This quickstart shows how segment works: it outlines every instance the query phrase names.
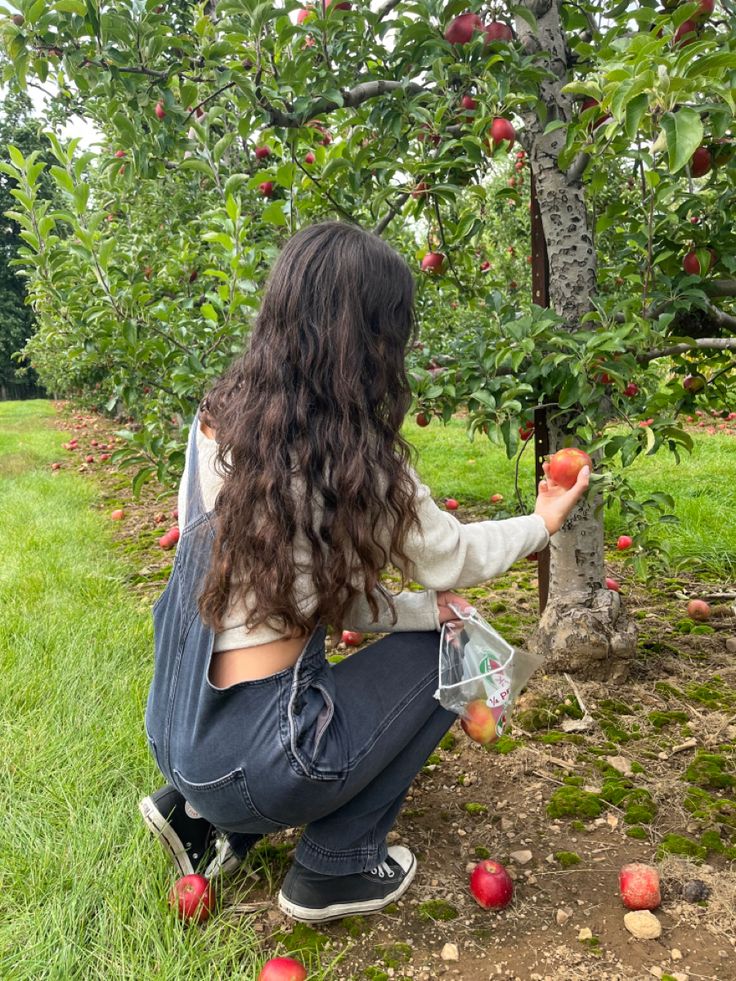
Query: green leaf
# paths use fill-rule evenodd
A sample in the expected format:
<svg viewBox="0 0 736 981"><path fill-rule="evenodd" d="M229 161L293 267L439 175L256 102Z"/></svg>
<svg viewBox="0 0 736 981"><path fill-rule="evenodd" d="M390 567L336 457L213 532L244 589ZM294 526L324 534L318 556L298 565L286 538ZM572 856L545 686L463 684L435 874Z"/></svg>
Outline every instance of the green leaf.
<svg viewBox="0 0 736 981"><path fill-rule="evenodd" d="M640 93L626 105L625 124L625 128L626 134L629 139L633 140L638 132L641 120L649 105L649 96L645 93Z"/></svg>
<svg viewBox="0 0 736 981"><path fill-rule="evenodd" d="M210 177L213 177L213 173L211 165L205 160L201 158L189 157L181 162L179 165L179 170L192 171L196 171L205 174Z"/></svg>
<svg viewBox="0 0 736 981"><path fill-rule="evenodd" d="M279 201L271 201L264 209L261 216L263 221L276 226L286 226L287 220L283 208L283 202Z"/></svg>
<svg viewBox="0 0 736 981"><path fill-rule="evenodd" d="M688 107L682 107L676 112L666 113L662 118L662 126L666 135L669 165L671 173L676 173L687 164L703 139L703 125L699 113Z"/></svg>

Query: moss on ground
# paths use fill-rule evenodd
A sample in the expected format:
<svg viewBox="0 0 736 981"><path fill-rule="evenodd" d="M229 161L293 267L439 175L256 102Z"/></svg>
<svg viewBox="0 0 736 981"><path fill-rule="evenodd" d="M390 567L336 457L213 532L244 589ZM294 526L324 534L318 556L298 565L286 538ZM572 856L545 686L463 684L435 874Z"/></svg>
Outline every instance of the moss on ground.
<svg viewBox="0 0 736 981"><path fill-rule="evenodd" d="M413 951L411 944L400 942L395 942L387 944L380 944L375 947L375 955L386 967L396 969L411 959Z"/></svg>
<svg viewBox="0 0 736 981"><path fill-rule="evenodd" d="M581 858L577 853L566 851L559 851L554 853L554 858L563 869L567 869L581 863Z"/></svg>
<svg viewBox="0 0 736 981"><path fill-rule="evenodd" d="M463 808L469 815L485 815L488 811L488 806L481 803L475 803L467 802L463 804Z"/></svg>
<svg viewBox="0 0 736 981"><path fill-rule="evenodd" d="M329 937L307 925L295 921L290 931L280 931L274 935L274 939L284 947L289 953L304 952L317 953L329 943Z"/></svg>
<svg viewBox="0 0 736 981"><path fill-rule="evenodd" d="M497 754L505 755L512 752L524 743L515 739L509 735L505 734L488 747L489 750Z"/></svg>
<svg viewBox="0 0 736 981"><path fill-rule="evenodd" d="M666 726L676 721L685 722L689 721L689 714L683 711L653 711L646 716L655 729L660 730Z"/></svg>
<svg viewBox="0 0 736 981"><path fill-rule="evenodd" d="M656 856L657 860L661 860L665 855L679 855L691 858L696 861L703 861L707 856L707 849L696 841L686 836L674 833L669 833L664 836L657 849Z"/></svg>
<svg viewBox="0 0 736 981"><path fill-rule="evenodd" d="M481 860L488 859L492 856L490 850L483 846L476 846L474 850L475 857Z"/></svg>
<svg viewBox="0 0 736 981"><path fill-rule="evenodd" d="M418 910L419 918L436 921L450 921L456 919L459 915L459 911L447 901L440 899L435 899L419 904Z"/></svg>
<svg viewBox="0 0 736 981"><path fill-rule="evenodd" d="M546 809L548 816L552 818L568 817L583 818L594 818L599 816L603 810L604 805L599 796L588 792L579 787L566 785L557 789L552 795Z"/></svg>
<svg viewBox="0 0 736 981"><path fill-rule="evenodd" d="M448 731L439 742L439 748L445 751L451 751L455 746L457 742L457 737L453 733Z"/></svg>
<svg viewBox="0 0 736 981"><path fill-rule="evenodd" d="M638 840L646 840L648 837L648 833L646 829L639 825L635 825L626 829L625 832L626 836Z"/></svg>
<svg viewBox="0 0 736 981"><path fill-rule="evenodd" d="M348 916L341 919L340 924L347 931L348 935L354 938L359 937L373 929L365 917L357 916Z"/></svg>
<svg viewBox="0 0 736 981"><path fill-rule="evenodd" d="M718 789L730 789L736 785L736 778L728 771L730 767L728 760L722 755L699 751L683 774L683 780L700 787L710 787Z"/></svg>

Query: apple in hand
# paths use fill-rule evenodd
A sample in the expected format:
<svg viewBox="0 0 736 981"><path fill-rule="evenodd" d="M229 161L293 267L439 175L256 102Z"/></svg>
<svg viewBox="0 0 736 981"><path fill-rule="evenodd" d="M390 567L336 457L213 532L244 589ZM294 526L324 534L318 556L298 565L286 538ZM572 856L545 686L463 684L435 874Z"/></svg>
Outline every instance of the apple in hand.
<svg viewBox="0 0 736 981"><path fill-rule="evenodd" d="M466 705L463 715L460 720L461 726L470 739L482 745L488 745L497 739L496 718L492 710L483 698L473 700Z"/></svg>
<svg viewBox="0 0 736 981"><path fill-rule="evenodd" d="M191 874L180 878L176 881L169 893L169 904L176 909L179 917L187 921L194 920L201 923L207 920L215 904L215 896L213 888L208 879L201 875Z"/></svg>
<svg viewBox="0 0 736 981"><path fill-rule="evenodd" d="M558 451L550 457L548 471L549 476L552 480L568 490L574 486L583 467L587 466L592 469L592 461L589 455L578 448L570 447Z"/></svg>
<svg viewBox="0 0 736 981"><path fill-rule="evenodd" d="M484 909L503 909L509 905L513 896L513 881L502 863L487 859L477 863L470 876L470 891L477 903Z"/></svg>
<svg viewBox="0 0 736 981"><path fill-rule="evenodd" d="M687 606L687 613L690 618L697 621L704 621L710 618L711 612L710 606L706 601L695 599L689 602Z"/></svg>
<svg viewBox="0 0 736 981"><path fill-rule="evenodd" d="M303 965L295 959L288 957L277 957L269 960L264 964L257 977L257 981L305 981L307 976L307 972Z"/></svg>
<svg viewBox="0 0 736 981"><path fill-rule="evenodd" d="M619 885L621 897L624 904L629 910L653 910L660 906L661 902L659 875L655 868L641 863L634 863L623 866L619 873Z"/></svg>

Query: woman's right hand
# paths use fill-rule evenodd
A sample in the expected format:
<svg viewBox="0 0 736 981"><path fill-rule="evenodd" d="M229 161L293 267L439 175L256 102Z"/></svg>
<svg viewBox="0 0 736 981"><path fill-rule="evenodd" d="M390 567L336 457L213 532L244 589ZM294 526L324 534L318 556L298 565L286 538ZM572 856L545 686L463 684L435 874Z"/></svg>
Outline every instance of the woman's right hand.
<svg viewBox="0 0 736 981"><path fill-rule="evenodd" d="M445 591L437 593L437 600L440 625L450 620L458 620L457 613L450 609L450 604L463 611L469 609L473 606L461 596L450 591Z"/></svg>
<svg viewBox="0 0 736 981"><path fill-rule="evenodd" d="M548 532L551 536L561 529L567 518L587 490L589 485L590 468L586 466L581 469L576 482L571 489L567 489L552 479L549 474L549 465L545 462L543 466L545 477L539 484L539 495L537 499L534 513L539 514L543 519Z"/></svg>

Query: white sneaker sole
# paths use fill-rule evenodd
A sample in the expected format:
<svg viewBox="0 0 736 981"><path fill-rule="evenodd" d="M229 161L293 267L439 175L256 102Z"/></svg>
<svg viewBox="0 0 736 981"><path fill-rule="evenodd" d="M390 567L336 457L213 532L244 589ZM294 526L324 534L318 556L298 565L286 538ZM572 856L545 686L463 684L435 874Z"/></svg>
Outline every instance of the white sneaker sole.
<svg viewBox="0 0 736 981"><path fill-rule="evenodd" d="M159 841L182 877L194 873L194 869L184 848L178 836L173 830L168 822L157 808L149 796L139 801L139 809L145 824Z"/></svg>
<svg viewBox="0 0 736 981"><path fill-rule="evenodd" d="M278 897L278 905L282 912L300 922L309 923L325 922L351 915L363 915L378 912L390 904L397 901L406 892L414 878L417 866L416 858L412 854L412 863L396 890L383 898L369 901L335 904L317 909L300 906L292 902L280 891Z"/></svg>

